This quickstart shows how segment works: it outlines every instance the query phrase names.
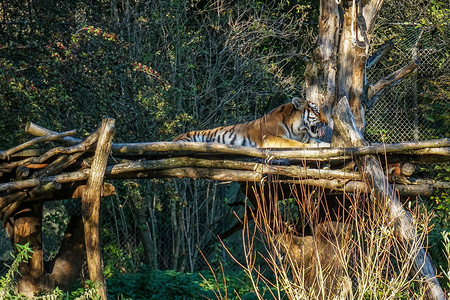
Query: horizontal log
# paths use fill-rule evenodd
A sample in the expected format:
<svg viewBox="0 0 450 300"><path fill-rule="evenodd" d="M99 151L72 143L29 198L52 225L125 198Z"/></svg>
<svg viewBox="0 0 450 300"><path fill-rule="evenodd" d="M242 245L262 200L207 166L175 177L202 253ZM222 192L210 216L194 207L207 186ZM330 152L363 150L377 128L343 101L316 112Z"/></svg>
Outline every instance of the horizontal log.
<svg viewBox="0 0 450 300"><path fill-rule="evenodd" d="M120 154L144 154L150 152L164 152L187 151L207 153L221 153L248 156L258 158L289 159L303 159L326 160L337 157L350 157L356 155L379 154L407 151L429 148L450 147L450 139L440 139L423 141L388 144L380 144L369 146L350 148L305 148L282 150L277 150L261 149L250 147L237 146L214 143L176 142L158 142L144 143L122 144L113 144L113 153ZM450 156L450 152L447 148L447 151L441 151L442 155Z"/></svg>
<svg viewBox="0 0 450 300"><path fill-rule="evenodd" d="M364 189L361 185L353 182L360 182L361 178L357 172L347 172L332 170L309 169L297 166L273 166L257 163L229 161L210 161L202 159L188 158L175 158L153 161L128 162L106 167L105 178L109 179L174 177L179 178L210 179L224 181L261 181L268 175L277 175L281 178L291 178L292 182L302 183L315 186L319 186L329 189L351 191L355 189ZM24 180L0 184L0 191L10 191L28 189L43 185L49 182L63 183L85 181L89 174L89 168L84 170L33 179ZM426 184L412 185L395 185L402 194L421 195L429 195L433 187L447 187L446 183L439 182L427 183ZM0 198L0 203L11 203L10 195Z"/></svg>
<svg viewBox="0 0 450 300"><path fill-rule="evenodd" d="M282 159L304 159L321 160L325 161L335 159L349 158L356 155L378 154L402 152L408 151L411 153L417 150L428 148L435 148L450 147L450 138L440 139L400 143L390 144L378 144L369 146L346 148L304 148L281 150L283 149L261 149L257 148L213 143L177 142L157 142L135 143L113 143L111 148L114 155L155 155L163 153L169 153L174 156L177 152L201 153L238 155L246 157ZM36 135L42 134L56 133L32 123L29 123L27 132ZM75 144L81 142L81 140L67 137L63 139L67 142ZM439 151L439 155L450 156L450 149ZM422 151L420 155L426 154Z"/></svg>
<svg viewBox="0 0 450 300"><path fill-rule="evenodd" d="M86 181L75 181L62 184L54 182L41 186L37 186L35 190L27 194L26 192L20 191L14 194L3 197L0 197L0 220L2 215L9 209L8 206L17 201L20 197L25 196L26 198L24 202L34 202L39 200L48 201L54 201L68 199L77 199L81 198L86 186ZM111 183L104 182L101 191L101 197L107 197L116 194L115 188Z"/></svg>
<svg viewBox="0 0 450 300"><path fill-rule="evenodd" d="M310 177L311 178L329 178L331 177L345 179L360 179L360 175L357 172L313 169L296 166L279 166L250 162L244 162L228 160L210 160L186 157L173 158L157 160L147 160L126 162L106 167L105 177L109 178L114 178L121 174L128 173L135 173L147 171L188 167L220 169L226 169L230 171L249 170L262 174L266 174L281 175L296 178ZM47 182L56 182L61 183L86 180L89 168L85 170L32 179L28 179L24 180L0 184L0 192L25 189L41 185Z"/></svg>
<svg viewBox="0 0 450 300"><path fill-rule="evenodd" d="M329 170L313 169L297 166L287 166L271 165L253 162L247 162L228 160L213 160L185 157L178 157L174 158L157 160L148 160L128 162L115 165L107 168L107 174L113 175L121 173L145 171L150 170L175 168L182 167L217 168L233 170L251 170L263 174L283 175L293 177L330 178L329 177L347 179L361 179L359 173L347 171L343 172L335 170Z"/></svg>
<svg viewBox="0 0 450 300"><path fill-rule="evenodd" d="M182 168L179 168L149 171L134 173L123 173L112 177L117 179L138 178L180 178L203 179L207 179L221 181L234 181L238 182L242 181L247 182L261 182L266 177L262 174L254 171L221 169L199 168L186 167Z"/></svg>
<svg viewBox="0 0 450 300"><path fill-rule="evenodd" d="M186 168L179 168L159 170L149 171L134 173L122 173L112 177L118 179L147 178L179 178L206 179L222 181L253 182L260 182L266 180L267 175L252 171L220 169L195 168L190 167ZM275 182L305 185L323 188L333 191L345 192L349 193L356 192L370 192L370 188L363 181L351 181L332 179L276 179L272 178L271 181ZM402 196L429 196L433 193L434 184L415 185L411 185L395 184L394 189ZM435 185L439 186L440 182L436 182Z"/></svg>
<svg viewBox="0 0 450 300"><path fill-rule="evenodd" d="M450 147L442 147L440 146L436 148L425 148L413 150L402 150L398 152L390 151L389 146L388 147L389 161L410 161L413 163L440 163L450 161ZM26 158L22 160L4 164L0 164L0 169L4 172L9 172L14 168L21 165L27 165L32 163L35 161L41 161L45 159L37 158L47 152L41 149L31 149L16 153L11 156L13 158ZM312 157L313 158L304 157L290 160L290 162L294 162L297 160L330 161L336 162L338 163L344 160L349 160L353 158L350 154L346 156L338 156L321 159ZM199 151L182 151L169 153L172 156L185 156L193 154L199 155L203 152ZM159 153L155 152L151 153L146 152L144 156L151 156L155 157L162 156L167 156L163 152ZM212 153L219 158L227 158L227 153L222 154ZM66 149L62 147L52 148L51 150L56 152L60 149ZM370 147L380 147L381 144L374 144ZM122 155L114 153L114 154L117 159ZM282 152L291 151L289 150L276 150ZM359 155L356 150L353 155ZM327 148L327 150L331 150L335 148ZM136 154L130 153L130 157ZM370 151L376 152L374 148ZM236 155L230 154L232 156Z"/></svg>

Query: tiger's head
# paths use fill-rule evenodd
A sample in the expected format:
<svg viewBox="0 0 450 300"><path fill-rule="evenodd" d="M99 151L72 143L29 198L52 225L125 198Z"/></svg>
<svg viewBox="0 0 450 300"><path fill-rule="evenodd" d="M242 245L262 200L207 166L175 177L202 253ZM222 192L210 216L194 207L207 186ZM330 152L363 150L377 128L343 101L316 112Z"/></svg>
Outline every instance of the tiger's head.
<svg viewBox="0 0 450 300"><path fill-rule="evenodd" d="M294 135L299 136L305 135L305 130L311 138L323 137L328 122L325 116L318 106L313 103L309 101L295 97L292 99L292 103L297 112L302 117L296 117L292 127Z"/></svg>

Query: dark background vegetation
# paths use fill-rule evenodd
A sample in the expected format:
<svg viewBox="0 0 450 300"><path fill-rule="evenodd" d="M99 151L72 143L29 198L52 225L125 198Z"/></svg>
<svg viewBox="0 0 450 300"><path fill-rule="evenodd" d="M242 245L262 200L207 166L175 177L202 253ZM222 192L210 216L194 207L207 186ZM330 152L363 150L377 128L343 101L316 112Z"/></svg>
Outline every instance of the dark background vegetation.
<svg viewBox="0 0 450 300"><path fill-rule="evenodd" d="M0 132L0 149L6 149L30 138L23 132L27 120L56 131L78 129L81 137L93 131L100 123L103 116L116 118L115 142L169 141L177 134L194 129L206 128L252 120L296 95L302 95L303 71L314 47L318 1L206 1L188 0L154 1L112 0L85 1L12 0L0 2ZM119 195L103 200L102 207L105 270L110 278L109 293L135 298L146 297L153 291L167 291L167 295L206 293L198 276L183 273L207 269L198 249L202 250L209 262L216 266L221 262L230 273L239 270L214 236L235 223L229 204L243 198L235 184L221 184L209 181L174 180L114 181ZM424 63L414 75L405 81L410 83L387 93L368 116L367 137L374 141L397 141L443 137L449 137L450 121L449 101L450 95L448 5L445 1L424 1L414 2L406 1L387 1L380 16L372 51L391 38L396 45L394 50L369 77L379 79L410 60L414 49ZM418 199L435 212L435 229L430 235L431 252L437 266L447 267L442 251L440 232L450 228L450 199L446 191L438 191L431 199ZM78 213L77 203L66 202L47 204L45 215L45 231L47 258L55 254L58 239L70 214ZM449 180L449 165L440 165L426 169L440 180ZM252 289L242 274L231 276L243 295ZM239 252L239 242L237 237L227 245L233 251ZM2 242L0 258L4 259L8 247ZM158 285L150 289L148 281Z"/></svg>

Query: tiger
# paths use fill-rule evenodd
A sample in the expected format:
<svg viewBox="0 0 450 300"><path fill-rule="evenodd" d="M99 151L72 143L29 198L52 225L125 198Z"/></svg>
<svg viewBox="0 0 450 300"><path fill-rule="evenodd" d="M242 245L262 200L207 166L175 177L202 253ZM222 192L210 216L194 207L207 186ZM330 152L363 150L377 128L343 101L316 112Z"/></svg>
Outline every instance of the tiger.
<svg viewBox="0 0 450 300"><path fill-rule="evenodd" d="M260 148L283 148L306 147L328 147L330 144L317 139L324 136L324 129L328 123L324 114L316 105L311 102L294 96L291 101L276 108L267 114L255 120L240 124L218 127L213 129L192 131L178 135L173 141L192 142L211 142L232 145L246 146Z"/></svg>

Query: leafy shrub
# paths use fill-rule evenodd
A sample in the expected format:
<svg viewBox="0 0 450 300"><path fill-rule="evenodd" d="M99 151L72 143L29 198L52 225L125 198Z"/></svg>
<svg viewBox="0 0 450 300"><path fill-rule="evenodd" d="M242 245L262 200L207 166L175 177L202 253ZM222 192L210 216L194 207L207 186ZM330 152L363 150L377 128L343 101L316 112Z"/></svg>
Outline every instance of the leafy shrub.
<svg viewBox="0 0 450 300"><path fill-rule="evenodd" d="M225 278L221 277L216 281L213 276L209 274L189 273L181 273L173 271L145 270L145 269L133 274L122 274L107 280L108 290L109 297L113 299L203 299L208 298L212 299L216 298L215 292L220 289L222 294L227 294L229 299L234 299L234 297L242 299L256 299L251 283L247 275L243 272L231 272L226 274Z"/></svg>
<svg viewBox="0 0 450 300"><path fill-rule="evenodd" d="M15 282L14 278L18 271L19 264L23 262L27 262L30 257L30 254L34 252L29 248L29 243L23 245L16 245L18 252L16 255L12 254L14 260L5 276L0 277L0 299L4 300L15 299L26 299L26 297L19 295L15 295Z"/></svg>

